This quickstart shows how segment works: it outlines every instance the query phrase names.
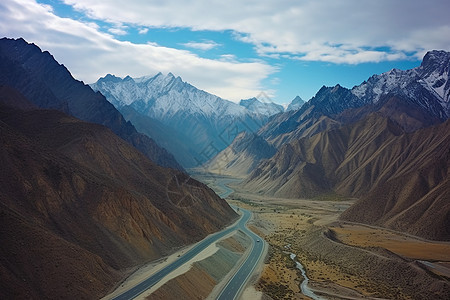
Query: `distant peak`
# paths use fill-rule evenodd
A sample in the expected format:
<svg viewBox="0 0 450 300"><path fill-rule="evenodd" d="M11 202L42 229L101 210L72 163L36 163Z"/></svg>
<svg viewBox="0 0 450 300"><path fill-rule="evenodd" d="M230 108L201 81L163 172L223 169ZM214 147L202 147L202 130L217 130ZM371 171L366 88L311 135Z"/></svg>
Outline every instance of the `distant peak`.
<svg viewBox="0 0 450 300"><path fill-rule="evenodd" d="M297 95L287 106L286 109L286 111L295 110L299 109L301 107L305 104L305 102L301 97Z"/></svg>
<svg viewBox="0 0 450 300"><path fill-rule="evenodd" d="M387 73L390 74L394 74L394 75L404 72L399 69L395 68L394 68L392 69Z"/></svg>
<svg viewBox="0 0 450 300"><path fill-rule="evenodd" d="M176 77L172 74L174 73L169 72L167 75L167 77Z"/></svg>
<svg viewBox="0 0 450 300"><path fill-rule="evenodd" d="M450 52L448 52L444 50L430 50L432 51L428 51L425 56L429 55L430 56L446 56L450 54Z"/></svg>
<svg viewBox="0 0 450 300"><path fill-rule="evenodd" d="M128 75L122 80L125 81L134 81L132 77Z"/></svg>
<svg viewBox="0 0 450 300"><path fill-rule="evenodd" d="M342 89L342 86L340 84L336 84L332 89L331 92L333 93L338 91Z"/></svg>
<svg viewBox="0 0 450 300"><path fill-rule="evenodd" d="M153 75L146 76L140 77L143 79L154 79L158 78L163 77L165 76L161 73L163 72L158 72L157 74L153 76Z"/></svg>
<svg viewBox="0 0 450 300"><path fill-rule="evenodd" d="M426 53L423 59L421 66L424 66L436 63L437 62L442 62L446 61L450 59L450 52L449 52L442 50L433 50Z"/></svg>
<svg viewBox="0 0 450 300"><path fill-rule="evenodd" d="M117 79L120 77L117 77L114 75L108 73L103 79Z"/></svg>
<svg viewBox="0 0 450 300"><path fill-rule="evenodd" d="M117 77L114 75L108 73L106 76L102 77L97 81L100 82L120 82L122 79L118 77Z"/></svg>

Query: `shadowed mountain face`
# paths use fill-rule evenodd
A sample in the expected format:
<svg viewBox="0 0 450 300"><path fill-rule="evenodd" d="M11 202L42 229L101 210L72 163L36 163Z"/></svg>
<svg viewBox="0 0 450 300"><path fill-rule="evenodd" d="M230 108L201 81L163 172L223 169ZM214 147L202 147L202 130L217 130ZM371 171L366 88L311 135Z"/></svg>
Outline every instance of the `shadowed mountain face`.
<svg viewBox="0 0 450 300"><path fill-rule="evenodd" d="M99 93L94 92L88 85L74 79L66 68L58 63L48 52L42 52L35 44L29 44L22 39L17 40L4 38L0 40L0 84L11 86L21 92L27 99L40 108L48 108L60 110L82 120L107 126L116 134L137 148L153 161L162 166L183 170L181 166L177 163L174 157L164 149L159 147L153 140L142 134L138 133L132 124L126 121L120 113Z"/></svg>
<svg viewBox="0 0 450 300"><path fill-rule="evenodd" d="M159 257L174 248L197 241L231 222L236 216L233 210L209 188L178 171L160 167L104 126L84 122L54 110L33 110L32 105L18 92L6 87L1 87L0 102L14 102L27 107L26 112L0 104L0 244L0 279L2 283L0 299L27 298L49 298L56 299L76 297L82 299L100 298L119 280L124 276L125 269Z"/></svg>

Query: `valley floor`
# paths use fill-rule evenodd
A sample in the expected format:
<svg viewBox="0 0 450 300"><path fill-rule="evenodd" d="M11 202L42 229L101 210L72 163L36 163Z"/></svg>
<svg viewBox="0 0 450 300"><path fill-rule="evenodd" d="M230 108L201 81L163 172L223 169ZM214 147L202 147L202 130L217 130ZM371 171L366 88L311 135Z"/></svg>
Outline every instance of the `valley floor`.
<svg viewBox="0 0 450 300"><path fill-rule="evenodd" d="M354 203L355 199L348 199L335 195L324 196L314 199L279 199L258 195L242 190L237 186L232 186L236 191L227 198L231 204L253 211L254 215L252 229L270 244L269 254L259 280L250 290L255 289L263 293L258 299L312 299L303 295L300 285L304 278L289 255L296 254L296 260L304 266L309 280L308 286L320 299L450 299L450 243L444 242L429 241L394 231L361 224L352 224L339 221L339 215L347 208Z"/></svg>
<svg viewBox="0 0 450 300"><path fill-rule="evenodd" d="M250 229L265 239L270 245L264 264L257 269L247 288L242 292L241 299L261 300L282 299L450 299L450 243L425 240L398 232L381 228L359 224L352 224L339 221L340 214L354 203L355 199L348 199L335 195L329 195L313 199L281 199L257 195L239 188L239 179L206 174L194 174L195 178L209 185L219 194L227 196L230 204L253 211L253 219L250 223ZM249 240L244 234L237 232L208 247L201 255L153 288L139 297L139 299L167 299L186 298L215 299L223 286L249 252ZM166 258L142 268L121 285L119 290L133 285L178 257L189 249L185 248ZM303 277L295 262L301 263L309 280L308 289L315 297L307 297L301 287ZM296 254L293 261L291 254Z"/></svg>

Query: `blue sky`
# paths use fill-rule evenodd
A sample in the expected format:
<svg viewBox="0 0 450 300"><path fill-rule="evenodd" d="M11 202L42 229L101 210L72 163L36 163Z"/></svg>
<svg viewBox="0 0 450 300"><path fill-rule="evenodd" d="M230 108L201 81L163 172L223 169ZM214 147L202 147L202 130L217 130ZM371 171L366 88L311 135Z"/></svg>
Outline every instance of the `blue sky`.
<svg viewBox="0 0 450 300"><path fill-rule="evenodd" d="M134 77L171 72L198 87L232 101L259 95L263 92L276 103L287 103L297 95L308 101L323 85L330 86L338 84L351 88L373 75L388 71L393 68L408 69L418 66L426 51L434 49L450 50L450 22L447 14L450 8L447 0L381 0L377 1L355 0L294 1L290 0L264 1L230 1L202 0L188 2L180 0L128 0L125 4L118 0L4 0L0 5L0 33L4 36L14 38L22 37L51 52L59 62L67 66L75 78L90 83L109 73L123 77L127 75Z"/></svg>

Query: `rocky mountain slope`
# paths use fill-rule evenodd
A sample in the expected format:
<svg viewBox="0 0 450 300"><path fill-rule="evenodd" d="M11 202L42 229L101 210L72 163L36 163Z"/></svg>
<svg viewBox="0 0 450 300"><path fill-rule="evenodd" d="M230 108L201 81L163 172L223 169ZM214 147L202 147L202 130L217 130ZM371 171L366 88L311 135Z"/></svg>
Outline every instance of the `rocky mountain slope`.
<svg viewBox="0 0 450 300"><path fill-rule="evenodd" d="M208 187L190 178L182 172L157 166L144 155L104 126L85 122L54 110L35 110L23 95L8 87L2 87L0 98L0 111L0 230L0 276L2 284L0 298L7 299L21 298L50 299L72 298L87 299L99 298L108 292L126 273L129 268L168 253L172 248L194 242L223 227L237 217L233 210ZM13 98L18 105L14 108L10 107ZM17 109L25 106L28 110Z"/></svg>
<svg viewBox="0 0 450 300"><path fill-rule="evenodd" d="M359 121L336 129L324 131L307 138L303 138L283 145L273 157L260 163L243 184L244 189L256 191L262 194L291 198L310 198L321 194L336 193L361 199L357 204L344 213L343 219L384 226L433 239L449 239L450 220L448 216L450 209L448 200L449 184L449 148L450 142L449 121L410 133L406 133L394 122L378 113L374 113Z"/></svg>
<svg viewBox="0 0 450 300"><path fill-rule="evenodd" d="M360 200L342 215L342 219L352 221L373 224L407 232L430 239L450 241L450 203L449 199L450 185L450 132L450 120L442 124L424 129L405 135L380 151L380 155L369 160L363 172L352 174L351 178L344 180L338 189L345 193L358 175L364 175L371 171L373 175L377 175L377 170L370 166L387 165L380 172L376 183L368 193L359 192ZM385 160L391 155L390 161Z"/></svg>
<svg viewBox="0 0 450 300"><path fill-rule="evenodd" d="M144 135L137 132L133 125L125 120L121 114L100 93L96 93L88 86L81 82L74 79L66 68L58 63L48 52L42 52L35 44L29 44L22 39L13 39L1 38L0 43L0 84L12 86L19 91L36 106L43 108L57 109L82 120L104 125L111 129L116 134L137 148L153 161L160 165L178 169L183 169L170 153L157 145L155 141Z"/></svg>
<svg viewBox="0 0 450 300"><path fill-rule="evenodd" d="M409 99L409 101L418 105L435 117L441 119L446 119L450 117L450 84L448 80L450 72L450 53L445 51L430 51L424 57L422 63L419 67L406 71L395 69L380 75L374 75L362 84L353 88L351 92L365 103L377 103L383 95L394 94L399 97Z"/></svg>
<svg viewBox="0 0 450 300"><path fill-rule="evenodd" d="M242 185L245 189L267 195L291 198L314 197L323 194L338 194L361 199L343 215L344 219L383 226L432 239L448 240L450 227L448 197L450 191L448 183L449 149L450 142L448 130L449 117L448 78L450 67L450 53L443 51L432 51L426 54L420 67L408 71L393 70L380 75L374 75L366 82L350 90L338 85L334 87L322 87L313 98L296 111L289 111L275 116L258 131L259 138L277 149L275 155L256 162L252 158L246 163L256 167L243 169L250 171ZM234 153L229 146L224 152L228 155L215 157L217 161L226 157L248 157L246 152ZM221 172L235 172L234 164L221 164L228 167Z"/></svg>
<svg viewBox="0 0 450 300"><path fill-rule="evenodd" d="M128 76L122 79L112 75L107 75L91 85L92 89L99 91L122 112L130 106L135 113L127 113L128 119L134 123L142 123L142 115L158 121L176 134L169 136L155 136L158 143L165 145L186 168L199 166L230 144L236 135L244 130L251 132L258 130L268 117L264 114L256 113L244 107L198 89L170 73L166 76L160 73L154 76L147 76L139 78L132 78ZM188 149L180 149L177 144L184 144Z"/></svg>
<svg viewBox="0 0 450 300"><path fill-rule="evenodd" d="M276 153L276 149L259 136L253 133L243 132L236 137L230 146L222 151L212 159L203 165L202 167L209 172L230 175L238 177L244 177L254 170L257 165L261 160L270 158Z"/></svg>
<svg viewBox="0 0 450 300"><path fill-rule="evenodd" d="M407 106L411 106L428 120L423 126L410 128L410 131L430 125L440 123L450 117L450 105L449 92L450 84L448 80L450 72L450 52L440 51L430 51L425 56L420 67L405 71L394 69L380 75L374 75L365 82L351 90L338 85L334 87L322 87L315 96L294 113L288 112L272 118L258 133L267 140L278 147L285 142L312 135L307 129L324 116L331 119L347 110L368 107L377 108L383 105L384 101L394 96L404 100Z"/></svg>

